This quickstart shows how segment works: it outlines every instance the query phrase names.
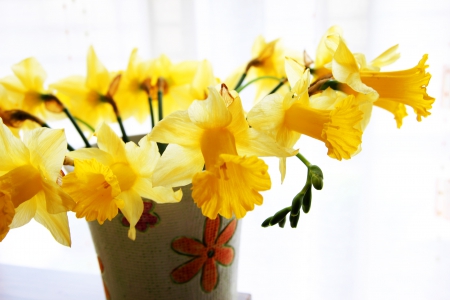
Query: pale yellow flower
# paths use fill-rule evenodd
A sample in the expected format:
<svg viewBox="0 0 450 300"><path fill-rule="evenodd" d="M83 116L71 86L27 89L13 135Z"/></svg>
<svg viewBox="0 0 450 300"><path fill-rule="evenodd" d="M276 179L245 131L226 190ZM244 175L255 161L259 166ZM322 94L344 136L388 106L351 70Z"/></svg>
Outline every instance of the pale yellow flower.
<svg viewBox="0 0 450 300"><path fill-rule="evenodd" d="M383 72L377 71L377 68L398 58L395 54L396 47L395 46L384 53L372 62L373 67L361 69L355 57L349 50L344 41L341 40L333 58L332 67L333 76L340 82L345 83L340 89L348 94L354 94L359 93L367 95L375 100L374 105L385 109L393 113L398 126L396 127L400 128L402 124L402 119L407 115L405 105L412 107L417 116L417 120L421 122L421 118L430 115L430 110L435 99L427 94L427 86L431 77L426 71L427 66L426 61L429 55L424 55L416 67L403 71Z"/></svg>
<svg viewBox="0 0 450 300"><path fill-rule="evenodd" d="M109 72L99 60L92 46L88 49L87 64L87 77L79 76L71 76L50 85L50 88L56 90L58 97L67 104L73 116L77 117L85 121L95 127L99 126L104 121L112 122L116 120L115 114L111 105L107 100L109 88L116 75Z"/></svg>
<svg viewBox="0 0 450 300"><path fill-rule="evenodd" d="M147 198L159 203L179 202L182 196L181 190L175 192L170 188L152 185L152 178L156 164L159 158L159 153L155 142L151 142L145 137L139 142L139 147L133 142L125 143L104 123L96 133L99 149L95 148L78 149L66 155L75 160L75 172L63 177L63 188L73 197L77 204L74 210L80 218L84 216L89 220L97 219L101 224L107 219L111 219L116 215L118 207L130 223L129 238L134 240L136 236L135 226L143 212L143 201L141 197Z"/></svg>
<svg viewBox="0 0 450 300"><path fill-rule="evenodd" d="M361 140L362 131L358 127L363 115L359 108L354 96L340 95L330 89L321 95L322 99L310 99L308 93L310 76L308 69L289 93L284 96L273 94L265 97L250 110L247 119L251 127L267 133L276 138L277 142L282 146L289 148L293 147L303 133L304 134L324 142L328 150L328 155L339 160L348 159L358 151ZM280 170L283 180L285 175L286 167L286 161L284 157L280 161Z"/></svg>
<svg viewBox="0 0 450 300"><path fill-rule="evenodd" d="M178 111L173 113L160 122L149 135L150 139L169 144L156 168L153 179L155 185L181 186L192 182L193 188L192 196L204 215L213 219L219 214L227 218L231 218L233 214L238 218L244 217L247 211L253 210L255 204L262 205L262 197L259 192L270 188L271 184L265 163L255 156L293 156L297 151L282 148L270 137L249 127L246 121L239 96L235 93L230 94L224 84L220 92L210 86L207 100L195 100L187 111ZM203 166L207 169L202 172Z"/></svg>
<svg viewBox="0 0 450 300"><path fill-rule="evenodd" d="M8 194L15 208L15 216L9 227L14 228L25 225L33 218L47 228L58 242L69 247L71 243L67 216L66 212L72 209L75 203L56 183L62 166L67 147L63 130L55 130L44 128L33 129L25 132L23 142L14 136L0 119L0 146L3 150L0 154L0 190L3 195Z"/></svg>

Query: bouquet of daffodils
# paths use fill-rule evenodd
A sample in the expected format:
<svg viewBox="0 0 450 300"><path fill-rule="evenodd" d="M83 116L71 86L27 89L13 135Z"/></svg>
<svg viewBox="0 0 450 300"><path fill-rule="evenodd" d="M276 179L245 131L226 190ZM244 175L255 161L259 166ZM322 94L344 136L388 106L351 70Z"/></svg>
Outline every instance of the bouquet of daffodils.
<svg viewBox="0 0 450 300"><path fill-rule="evenodd" d="M242 218L257 205L264 203L260 192L272 188L267 165L260 157L278 157L281 181L286 177L286 157L297 156L307 167L306 181L290 204L262 222L263 227L277 224L282 228L288 219L292 228L297 226L301 209L305 214L310 210L312 189L320 190L323 186L323 174L319 167L312 164L294 147L303 133L324 143L330 157L338 160L349 159L361 150L362 135L370 120L372 108L378 106L393 114L398 128L402 127L402 119L407 116L406 105L413 109L418 121L429 115L434 99L427 94L427 86L431 76L426 70L427 55L423 56L415 67L402 71L382 72L381 68L395 62L400 56L395 45L368 63L364 55L350 51L339 26L332 26L320 40L314 62L305 52L301 54L285 49L279 40L267 42L260 36L254 43L251 59L223 81L217 79L209 61L186 61L174 65L165 55L149 61L141 61L135 49L131 54L126 71L109 72L99 60L92 47L88 51L86 76L73 76L45 86L46 73L36 59L28 58L11 67L14 75L0 79L0 242L11 229L25 225L33 218L47 228L58 242L69 247L71 243L67 212L74 211L77 217L102 223L115 217L120 209L130 225L129 239L136 239L136 227L148 198L160 204L178 202L182 197L180 186L192 184L192 198L204 215L213 220L217 216ZM76 128L87 147L76 150L67 143L63 129L50 129L46 122L67 117ZM122 120L132 117L142 123L150 117L151 131L136 144L129 141ZM255 104L249 112L244 111L239 93L250 84L255 87ZM108 124L114 122L119 124L122 137L117 136ZM64 166L74 166L73 172L66 172Z"/></svg>

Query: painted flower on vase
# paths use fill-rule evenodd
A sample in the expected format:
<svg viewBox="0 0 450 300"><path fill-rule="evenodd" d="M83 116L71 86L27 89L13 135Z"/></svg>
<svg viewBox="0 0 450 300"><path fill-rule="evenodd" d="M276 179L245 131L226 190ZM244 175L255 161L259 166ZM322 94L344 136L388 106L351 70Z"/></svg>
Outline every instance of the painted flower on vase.
<svg viewBox="0 0 450 300"><path fill-rule="evenodd" d="M214 219L206 218L202 242L194 238L180 237L173 240L171 246L173 250L179 254L189 256L195 257L187 262L177 267L171 272L170 276L173 281L177 283L185 283L191 280L202 270L201 281L201 287L206 292L211 292L217 287L219 280L218 264L225 266L230 266L234 259L234 247L227 245L233 236L237 227L237 220L234 219L219 233L222 217Z"/></svg>
<svg viewBox="0 0 450 300"><path fill-rule="evenodd" d="M147 231L150 228L154 228L158 223L159 225L160 219L159 215L154 212L155 205L156 203L152 201L147 201L149 202L144 202L144 207L143 212L140 218L135 227L138 231L143 232ZM130 223L128 221L124 216L121 220L122 225L126 227L130 227Z"/></svg>

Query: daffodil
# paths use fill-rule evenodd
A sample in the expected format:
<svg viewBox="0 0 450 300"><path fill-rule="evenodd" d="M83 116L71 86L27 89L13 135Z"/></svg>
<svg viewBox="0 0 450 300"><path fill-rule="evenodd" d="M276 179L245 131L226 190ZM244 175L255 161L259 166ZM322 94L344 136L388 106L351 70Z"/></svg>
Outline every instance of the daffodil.
<svg viewBox="0 0 450 300"><path fill-rule="evenodd" d="M316 57L314 63L314 68L312 74L317 78L331 74L331 70L328 68L328 64L332 61L335 50L339 41L338 38L343 36L343 31L340 26L334 25L329 28L322 37L317 48L316 53Z"/></svg>
<svg viewBox="0 0 450 300"><path fill-rule="evenodd" d="M115 74L110 73L99 60L92 46L88 49L87 64L87 77L79 76L71 76L50 85L50 88L56 90L58 97L68 105L73 116L77 117L85 121L95 127L99 126L101 122L108 121L110 122L115 121L116 117L112 106L108 99L108 93Z"/></svg>
<svg viewBox="0 0 450 300"><path fill-rule="evenodd" d="M60 119L65 116L59 112L62 112L62 106L58 99L51 97L47 97L52 94L44 86L47 75L40 63L33 57L24 60L15 65L12 66L14 76L8 76L0 80L0 84L5 88L14 105L13 109L19 109L45 120ZM36 127L36 124L29 122L26 127ZM55 106L55 101L57 102Z"/></svg>
<svg viewBox="0 0 450 300"><path fill-rule="evenodd" d="M88 221L97 219L100 224L107 219L111 220L118 212L119 207L131 225L128 234L129 238L133 240L137 237L135 226L142 214L144 205L141 197L147 198L159 203L177 202L181 200L182 194L181 189L175 192L170 188L152 185L152 177L156 163L160 157L156 143L150 141L145 137L140 141L138 146L133 142L124 143L107 125L103 124L96 134L99 148L91 148L79 149L67 154L70 158L75 159L75 171L69 174L63 178L63 189L72 196L76 203L74 210L78 217L85 217Z"/></svg>
<svg viewBox="0 0 450 300"><path fill-rule="evenodd" d="M39 128L24 132L24 142L13 136L0 118L0 147L3 149L0 153L0 192L3 202L9 197L15 208L15 215L9 227L14 228L27 224L33 218L47 228L58 242L69 247L71 243L67 216L66 212L74 207L75 203L60 187L57 183L67 147L63 130L55 130L44 128Z"/></svg>
<svg viewBox="0 0 450 300"><path fill-rule="evenodd" d="M288 148L293 147L302 133L325 143L330 157L340 160L349 159L358 151L361 140L362 131L358 127L363 115L359 108L354 96L338 95L331 89L322 94L320 101L313 101L308 96L309 78L309 70L307 70L289 93L284 96L273 94L265 97L250 110L247 119L251 127L273 135L279 144ZM286 167L285 159L281 158L280 163L280 169L283 181L285 175Z"/></svg>
<svg viewBox="0 0 450 300"><path fill-rule="evenodd" d="M402 119L407 115L405 105L412 107L417 116L417 120L421 122L421 118L430 115L430 110L435 99L427 94L427 86L431 77L426 71L427 66L426 61L429 55L424 55L417 66L407 70L390 72L379 72L377 68L398 58L399 57L392 54L395 53L395 46L384 53L371 64L375 67L361 69L355 57L350 51L343 40L341 40L334 55L332 66L333 75L338 81L347 84L342 86L342 90L349 94L353 94L360 93L368 95L372 94L377 96L374 105L381 107L393 113L398 126L396 127L400 128L402 124Z"/></svg>
<svg viewBox="0 0 450 300"><path fill-rule="evenodd" d="M208 87L212 85L216 85L219 81L214 75L212 66L210 62L205 59L198 64L191 82L183 85L180 85L172 89L172 94L174 98L179 109L185 110L189 107L194 100L205 100L208 96Z"/></svg>
<svg viewBox="0 0 450 300"><path fill-rule="evenodd" d="M169 144L156 168L153 179L154 185L181 186L192 182L192 197L205 216L214 219L220 214L226 218L231 218L233 214L238 218L244 217L247 211L253 210L255 204L260 205L263 199L259 192L270 189L271 183L267 170L267 165L255 156L293 156L297 151L282 148L270 137L249 127L245 119L240 97L234 92L229 93L224 84L219 92L216 88L210 86L207 100L195 100L186 111L178 111L171 114L158 123L148 137L152 140ZM202 172L204 165L206 170Z"/></svg>

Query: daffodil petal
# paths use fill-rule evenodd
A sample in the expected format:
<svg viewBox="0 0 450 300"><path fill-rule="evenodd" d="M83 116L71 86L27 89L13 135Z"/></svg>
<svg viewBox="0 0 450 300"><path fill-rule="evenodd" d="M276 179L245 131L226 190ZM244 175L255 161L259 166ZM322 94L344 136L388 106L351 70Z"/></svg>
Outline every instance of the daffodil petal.
<svg viewBox="0 0 450 300"><path fill-rule="evenodd" d="M262 131L269 132L275 131L283 124L284 120L283 96L276 94L272 94L267 96L257 103L249 112L247 116L247 120L251 127Z"/></svg>
<svg viewBox="0 0 450 300"><path fill-rule="evenodd" d="M371 65L375 66L380 68L384 66L389 65L393 63L400 58L400 53L397 53L397 51L399 46L398 44L391 47L385 51L377 57L371 61Z"/></svg>
<svg viewBox="0 0 450 300"><path fill-rule="evenodd" d="M13 203L11 201L9 194L6 193L6 194L1 191L0 192L0 242L3 240L9 231L9 226L14 218L15 212Z"/></svg>
<svg viewBox="0 0 450 300"><path fill-rule="evenodd" d="M118 198L124 201L124 206L121 210L124 215L130 224L130 228L128 233L128 237L132 240L136 240L136 231L135 226L139 220L142 214L144 206L142 199L137 192L132 190L127 190L129 191L124 191L119 194L117 198Z"/></svg>
<svg viewBox="0 0 450 300"><path fill-rule="evenodd" d="M139 142L139 146L138 146L132 142L127 143L125 146L127 158L130 164L140 176L147 177L152 176L153 171L160 157L157 145L155 142L149 140L147 136L144 136Z"/></svg>
<svg viewBox="0 0 450 300"><path fill-rule="evenodd" d="M67 213L48 214L45 203L45 199L43 199L43 193L37 195L36 199L37 207L36 213L34 217L37 222L41 224L48 229L56 241L65 246L71 247L71 241L69 225L68 220Z"/></svg>
<svg viewBox="0 0 450 300"><path fill-rule="evenodd" d="M12 66L12 69L14 73L28 90L31 90L37 92L42 92L45 79L46 79L47 75L45 71L38 61L32 57L24 60L17 64Z"/></svg>
<svg viewBox="0 0 450 300"><path fill-rule="evenodd" d="M42 183L43 190L45 195L47 212L53 214L65 212L70 211L74 208L75 202L68 194L64 192L62 188L55 183L47 180Z"/></svg>
<svg viewBox="0 0 450 300"><path fill-rule="evenodd" d="M63 129L58 129L39 128L32 130L24 132L24 143L30 150L32 163L37 166L42 166L47 174L46 174L51 181L55 182L61 169L67 149L67 144L64 131Z"/></svg>
<svg viewBox="0 0 450 300"><path fill-rule="evenodd" d="M286 56L285 61L285 71L290 85L293 86L301 79L305 69L305 66L298 61L292 58Z"/></svg>
<svg viewBox="0 0 450 300"><path fill-rule="evenodd" d="M216 89L215 87L209 87L209 97L205 100L197 100L192 103L188 110L189 117L192 122L198 126L204 129L209 129L216 128L225 127L231 122L232 118L231 114L228 110L222 97Z"/></svg>
<svg viewBox="0 0 450 300"><path fill-rule="evenodd" d="M236 147L240 155L272 156L282 157L286 157L295 155L299 151L297 150L291 149L280 146L275 140L275 139L264 133L256 130L252 128L248 129L246 139L240 138L236 143Z"/></svg>
<svg viewBox="0 0 450 300"><path fill-rule="evenodd" d="M125 148L125 144L109 126L105 124L103 124L96 133L97 137L97 142L100 149L108 153L113 157L116 162L127 162L127 160Z"/></svg>
<svg viewBox="0 0 450 300"><path fill-rule="evenodd" d="M10 92L16 93L19 94L23 94L26 92L26 88L22 83L16 76L10 75L0 79L0 84L6 89Z"/></svg>
<svg viewBox="0 0 450 300"><path fill-rule="evenodd" d="M87 65L88 71L86 81L86 86L90 89L94 90L100 94L105 95L109 87L110 82L111 78L110 74L108 71L100 61L97 56L92 46L90 46L88 52L87 61Z"/></svg>
<svg viewBox="0 0 450 300"><path fill-rule="evenodd" d="M158 163L153 175L153 186L183 186L191 183L193 175L203 169L205 162L200 148L185 148L175 144L169 144Z"/></svg>
<svg viewBox="0 0 450 300"><path fill-rule="evenodd" d="M28 163L30 159L30 155L29 151L21 140L14 136L7 126L3 124L4 123L0 117L0 146L2 150L0 153L0 175L9 171L14 168L24 164Z"/></svg>
<svg viewBox="0 0 450 300"><path fill-rule="evenodd" d="M193 146L198 144L201 136L201 130L199 130L199 127L192 123L187 112L185 111L176 111L163 119L162 121L158 122L148 137L153 141L164 143L170 143L187 146Z"/></svg>
<svg viewBox="0 0 450 300"><path fill-rule="evenodd" d="M172 188L159 186L157 187L152 187L152 183L149 179L139 178L133 187L133 190L137 192L141 197L149 199L154 201L158 203L174 203L180 201L182 197L182 192L180 188L175 193Z"/></svg>
<svg viewBox="0 0 450 300"><path fill-rule="evenodd" d="M42 198L43 197L45 193L41 192L35 196L19 205L15 210L15 215L13 220L11 224L10 223L10 228L17 228L22 226L26 224L35 216L37 209L37 200L39 194Z"/></svg>
<svg viewBox="0 0 450 300"><path fill-rule="evenodd" d="M106 152L102 150L95 148L82 148L74 151L68 152L66 155L72 159L87 160L94 158L100 163L104 165L109 165L113 164L114 160L113 156Z"/></svg>

